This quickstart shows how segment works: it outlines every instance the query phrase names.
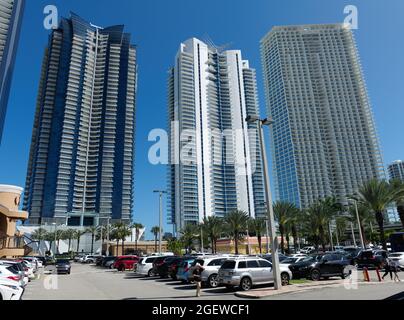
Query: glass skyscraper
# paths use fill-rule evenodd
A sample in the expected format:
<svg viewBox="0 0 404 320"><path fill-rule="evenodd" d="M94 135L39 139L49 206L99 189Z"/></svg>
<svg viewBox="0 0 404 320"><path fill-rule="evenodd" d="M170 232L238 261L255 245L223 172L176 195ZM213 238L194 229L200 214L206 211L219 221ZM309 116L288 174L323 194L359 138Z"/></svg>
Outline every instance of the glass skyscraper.
<svg viewBox="0 0 404 320"><path fill-rule="evenodd" d="M248 115L259 115L255 69L250 68L248 61L242 59L241 50L225 50L193 38L182 43L175 59L175 66L169 71L168 94L170 135L169 196L169 222L175 225L178 232L187 224L201 222L204 217L215 216L223 217L232 210L242 210L253 217L265 215L265 201L261 155L256 124L248 124L245 120Z"/></svg>
<svg viewBox="0 0 404 320"><path fill-rule="evenodd" d="M1 143L9 96L12 78L18 43L19 39L25 4L25 0L0 0L0 143Z"/></svg>
<svg viewBox="0 0 404 320"><path fill-rule="evenodd" d="M404 182L404 161L398 160L396 161L395 161L388 166L388 170L389 176L391 180L400 180Z"/></svg>
<svg viewBox="0 0 404 320"><path fill-rule="evenodd" d="M75 226L102 223L118 221L130 222L133 203L133 176L135 129L135 104L137 75L136 48L130 42L130 35L125 33L122 25L103 28L95 26L72 14L70 19L62 19L59 28L52 31L44 57L38 95L27 176L24 203L24 209L30 213L29 224L36 224L54 222Z"/></svg>
<svg viewBox="0 0 404 320"><path fill-rule="evenodd" d="M302 208L306 208L321 198L335 196L340 202L345 204L348 196L354 194L359 185L373 178L385 177L382 158L370 103L353 34L349 27L341 24L322 25L280 26L274 27L261 41L261 52L268 112L274 121L271 134L276 192L277 199L291 202Z"/></svg>

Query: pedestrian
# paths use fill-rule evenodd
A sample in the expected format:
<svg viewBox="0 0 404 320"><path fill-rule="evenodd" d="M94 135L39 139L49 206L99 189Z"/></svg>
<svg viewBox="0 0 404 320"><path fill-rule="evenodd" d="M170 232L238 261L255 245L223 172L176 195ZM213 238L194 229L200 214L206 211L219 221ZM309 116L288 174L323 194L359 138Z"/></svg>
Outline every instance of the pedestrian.
<svg viewBox="0 0 404 320"><path fill-rule="evenodd" d="M391 259L391 264L390 269L391 267L391 272L394 273L394 281L401 282L401 280L400 280L398 275L399 267L398 261L392 260Z"/></svg>
<svg viewBox="0 0 404 320"><path fill-rule="evenodd" d="M385 272L382 278L384 280L385 276L386 277L389 273L392 281L393 279L393 273L390 259L387 259L385 263L385 269L384 267Z"/></svg>
<svg viewBox="0 0 404 320"><path fill-rule="evenodd" d="M199 264L201 263L196 263L192 271L194 281L196 284L196 297L200 297L201 295L201 284L202 280L201 277L202 273L205 269Z"/></svg>

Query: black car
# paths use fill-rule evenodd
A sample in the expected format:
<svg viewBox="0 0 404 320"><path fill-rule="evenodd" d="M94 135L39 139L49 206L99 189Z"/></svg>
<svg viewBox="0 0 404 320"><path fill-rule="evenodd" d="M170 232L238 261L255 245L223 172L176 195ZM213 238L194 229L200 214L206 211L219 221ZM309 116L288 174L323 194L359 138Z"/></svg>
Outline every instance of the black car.
<svg viewBox="0 0 404 320"><path fill-rule="evenodd" d="M272 255L270 254L266 254L262 256L262 258L267 260L268 261L272 263ZM279 253L278 255L279 259L279 262L281 262L286 259L290 257L283 255L285 254Z"/></svg>
<svg viewBox="0 0 404 320"><path fill-rule="evenodd" d="M106 267L110 268L110 266L114 263L117 258L116 256L106 256L108 257L104 257L101 262L101 267Z"/></svg>
<svg viewBox="0 0 404 320"><path fill-rule="evenodd" d="M316 281L320 280L322 278L328 279L329 277L333 277L337 276L344 279L346 277L345 268L351 264L350 260L346 258L343 254L333 253L328 254L324 254L314 255L310 256L302 261L297 263L290 266L289 267L293 275L293 279L307 278Z"/></svg>
<svg viewBox="0 0 404 320"><path fill-rule="evenodd" d="M175 256L169 256L171 257L166 257L163 261L163 262L158 265L156 271L157 269L157 274L162 278L167 278L169 275L169 268L171 264L177 262L177 261L182 258Z"/></svg>
<svg viewBox="0 0 404 320"><path fill-rule="evenodd" d="M55 264L56 268L58 274L70 274L71 272L71 265L69 260L63 259L58 259Z"/></svg>
<svg viewBox="0 0 404 320"><path fill-rule="evenodd" d="M369 268L379 268L379 269L383 268L387 260L388 256L388 255L387 251L381 250L361 250L356 257L353 258L353 264L357 265L359 269L365 267Z"/></svg>
<svg viewBox="0 0 404 320"><path fill-rule="evenodd" d="M105 257L103 256L98 256L95 261L96 266L101 266L102 264L102 262Z"/></svg>

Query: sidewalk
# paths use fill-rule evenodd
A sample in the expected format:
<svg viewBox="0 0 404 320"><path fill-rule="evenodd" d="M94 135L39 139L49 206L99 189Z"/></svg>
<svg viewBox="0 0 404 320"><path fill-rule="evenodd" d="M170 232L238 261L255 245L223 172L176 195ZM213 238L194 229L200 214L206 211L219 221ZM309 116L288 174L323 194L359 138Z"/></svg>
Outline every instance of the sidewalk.
<svg viewBox="0 0 404 320"><path fill-rule="evenodd" d="M308 283L291 285L283 287L279 290L275 290L272 288L258 289L254 289L250 291L246 292L236 292L235 294L237 297L244 298L256 299L278 295L294 293L313 290L317 289L339 287L344 287L344 285L349 285L349 279L344 280L340 279L335 280L315 281L309 281ZM358 285L382 285L388 283L392 283L395 282L386 277L382 282L379 282L376 271L369 271L370 282L364 282L363 275L362 271L358 271Z"/></svg>

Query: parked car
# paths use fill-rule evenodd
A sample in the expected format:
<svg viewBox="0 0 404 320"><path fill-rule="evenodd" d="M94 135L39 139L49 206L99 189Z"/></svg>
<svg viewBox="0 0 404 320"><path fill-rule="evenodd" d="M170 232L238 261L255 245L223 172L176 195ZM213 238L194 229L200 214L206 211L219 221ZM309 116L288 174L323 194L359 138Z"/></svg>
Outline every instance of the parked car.
<svg viewBox="0 0 404 320"><path fill-rule="evenodd" d="M42 267L46 266L46 258L42 256L36 256L38 257L34 257L38 260L39 266L40 268L42 264Z"/></svg>
<svg viewBox="0 0 404 320"><path fill-rule="evenodd" d="M119 271L132 270L134 269L134 265L138 263L139 259L138 256L133 256L130 255L126 256L118 256L113 265L113 268L118 270Z"/></svg>
<svg viewBox="0 0 404 320"><path fill-rule="evenodd" d="M154 275L158 275L158 268L163 264L165 259L172 256L168 256L164 255L162 256L157 256L153 263L153 273Z"/></svg>
<svg viewBox="0 0 404 320"><path fill-rule="evenodd" d="M349 259L348 259L342 254L335 253L331 254L320 254L311 256L305 259L300 262L290 265L289 268L292 272L294 279L307 278L316 281L320 280L322 278L329 279L327 278L337 276L343 279L347 276L344 271L347 266L351 264Z"/></svg>
<svg viewBox="0 0 404 320"><path fill-rule="evenodd" d="M219 275L218 280L220 285L224 285L228 288L239 287L241 290L246 291L250 290L255 285L260 284L273 283L274 281L271 261L270 263L267 259L247 257L249 258L231 259L225 261L219 270ZM291 271L288 268L280 267L282 285L288 285L292 275Z"/></svg>
<svg viewBox="0 0 404 320"><path fill-rule="evenodd" d="M19 286L24 287L26 284L24 280L24 275L16 269L13 265L1 264L0 265L0 279L9 281L13 281L19 285Z"/></svg>
<svg viewBox="0 0 404 320"><path fill-rule="evenodd" d="M84 260L85 255L81 254L79 254L75 256L74 257L73 261L76 262L82 262L83 258Z"/></svg>
<svg viewBox="0 0 404 320"><path fill-rule="evenodd" d="M141 257L139 261L135 272L137 275L141 275L150 277L155 275L153 269L153 265L154 261L159 257L155 256L148 256L146 257Z"/></svg>
<svg viewBox="0 0 404 320"><path fill-rule="evenodd" d="M80 259L81 264L82 263L92 264L96 263L96 259L100 256L92 255L87 255Z"/></svg>
<svg viewBox="0 0 404 320"><path fill-rule="evenodd" d="M177 273L177 279L184 283L188 283L190 282L189 278L189 272L192 264L195 260L195 258L189 257L184 257L184 258L181 264L179 265Z"/></svg>
<svg viewBox="0 0 404 320"><path fill-rule="evenodd" d="M296 258L305 258L309 255L301 253L297 253L297 254L290 255L289 257Z"/></svg>
<svg viewBox="0 0 404 320"><path fill-rule="evenodd" d="M315 247L313 246L307 246L303 248L302 248L299 253L308 254L312 253L315 249Z"/></svg>
<svg viewBox="0 0 404 320"><path fill-rule="evenodd" d="M373 268L379 268L379 269L383 268L385 264L387 261L388 255L387 251L383 250L361 250L358 254L357 256L352 259L353 264L358 266L358 268L364 268L362 267Z"/></svg>
<svg viewBox="0 0 404 320"><path fill-rule="evenodd" d="M41 261L35 257L23 257L23 259L29 262L34 266L35 270L38 270L41 266L42 268L42 261Z"/></svg>
<svg viewBox="0 0 404 320"><path fill-rule="evenodd" d="M401 269L404 269L404 252L397 252L393 253L390 253L389 255L389 259L394 260L392 261L397 261Z"/></svg>
<svg viewBox="0 0 404 320"><path fill-rule="evenodd" d="M16 281L0 278L0 300L5 300L3 301L10 300L21 300L24 290Z"/></svg>
<svg viewBox="0 0 404 320"><path fill-rule="evenodd" d="M211 288L215 288L219 286L219 282L218 277L219 270L222 265L228 258L224 257L214 256L205 256L196 259L192 264L191 269L198 263L203 266L204 270L201 275L202 284L206 286ZM189 274L189 280L193 279L192 278L192 274Z"/></svg>
<svg viewBox="0 0 404 320"><path fill-rule="evenodd" d="M107 256L102 259L101 266L107 268L113 268L113 265L117 258L116 256Z"/></svg>
<svg viewBox="0 0 404 320"><path fill-rule="evenodd" d="M290 267L289 266L299 262L307 258L307 256L302 256L304 257L288 257L288 258L281 261L280 264L281 265L286 267Z"/></svg>
<svg viewBox="0 0 404 320"><path fill-rule="evenodd" d="M57 259L56 264L56 269L58 274L70 274L71 272L71 265L69 260L65 259Z"/></svg>
<svg viewBox="0 0 404 320"><path fill-rule="evenodd" d="M261 257L267 260L272 263L272 255L270 254L266 254ZM287 257L287 256L281 253L278 254L279 258L279 262L281 262L289 257Z"/></svg>
<svg viewBox="0 0 404 320"><path fill-rule="evenodd" d="M168 270L168 274L173 280L177 280L177 274L179 266L183 263L184 259L184 257L180 257L176 259L175 259L169 263Z"/></svg>
<svg viewBox="0 0 404 320"><path fill-rule="evenodd" d="M169 273L169 269L172 263L178 263L182 261L182 258L177 256L171 256L165 258L162 263L158 264L156 268L157 272L157 276L158 275L162 278L166 278L170 275Z"/></svg>
<svg viewBox="0 0 404 320"><path fill-rule="evenodd" d="M106 257L104 256L97 256L95 260L96 267L97 266L101 266L104 258Z"/></svg>

